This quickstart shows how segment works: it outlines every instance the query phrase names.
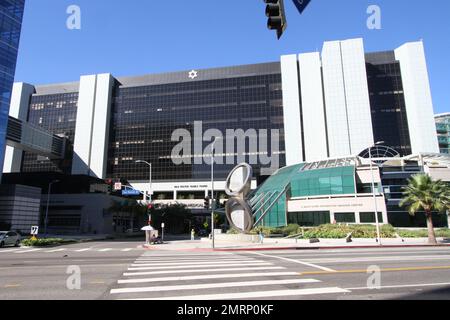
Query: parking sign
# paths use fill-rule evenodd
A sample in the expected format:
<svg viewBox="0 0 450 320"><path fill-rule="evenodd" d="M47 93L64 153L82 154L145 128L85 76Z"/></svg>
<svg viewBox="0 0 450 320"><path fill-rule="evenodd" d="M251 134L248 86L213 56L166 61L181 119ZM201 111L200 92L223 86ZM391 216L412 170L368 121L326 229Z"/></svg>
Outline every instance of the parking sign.
<svg viewBox="0 0 450 320"><path fill-rule="evenodd" d="M32 226L31 229L31 235L38 235L39 227L37 226Z"/></svg>

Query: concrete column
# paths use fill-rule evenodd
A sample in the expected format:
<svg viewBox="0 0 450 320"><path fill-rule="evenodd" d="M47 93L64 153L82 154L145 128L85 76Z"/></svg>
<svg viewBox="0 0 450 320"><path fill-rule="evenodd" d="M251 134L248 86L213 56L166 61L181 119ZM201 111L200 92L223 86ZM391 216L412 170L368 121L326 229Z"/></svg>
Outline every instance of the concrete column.
<svg viewBox="0 0 450 320"><path fill-rule="evenodd" d="M347 156L353 154L358 154L374 142L366 66L363 39L352 39L344 41L325 42L322 51L322 62L328 137L330 157Z"/></svg>
<svg viewBox="0 0 450 320"><path fill-rule="evenodd" d="M386 210L383 210L382 212L383 220L383 224L388 224L389 222L388 215Z"/></svg>
<svg viewBox="0 0 450 320"><path fill-rule="evenodd" d="M450 228L450 213L448 210L447 212L448 224L448 228Z"/></svg>
<svg viewBox="0 0 450 320"><path fill-rule="evenodd" d="M355 212L355 223L357 224L361 224L360 216L360 212Z"/></svg>
<svg viewBox="0 0 450 320"><path fill-rule="evenodd" d="M93 176L102 179L106 179L107 169L107 162L111 116L111 108L112 92L114 84L114 78L109 74L101 74L97 76L94 118L93 119L92 142L92 150L90 154L90 171Z"/></svg>
<svg viewBox="0 0 450 320"><path fill-rule="evenodd" d="M346 103L351 150L351 154L358 154L374 143L374 139L370 101L363 39L352 39L341 42L341 51L342 57L346 99Z"/></svg>
<svg viewBox="0 0 450 320"><path fill-rule="evenodd" d="M335 220L335 216L334 212L331 212L330 210L330 221L332 224Z"/></svg>
<svg viewBox="0 0 450 320"><path fill-rule="evenodd" d="M288 166L300 163L304 161L303 156L302 131L301 122L301 108L298 64L297 59L297 55L281 56L282 83L283 95L284 121L286 156L286 163Z"/></svg>
<svg viewBox="0 0 450 320"><path fill-rule="evenodd" d="M434 117L433 104L424 46L422 41L407 43L395 50L396 59L400 62L401 71L406 107L412 150L413 154L429 152L440 153Z"/></svg>
<svg viewBox="0 0 450 320"><path fill-rule="evenodd" d="M97 75L91 75L89 76L82 76L80 80L76 127L74 145L74 152L72 170L72 175L90 175L90 164L91 157L93 129L97 83Z"/></svg>
<svg viewBox="0 0 450 320"><path fill-rule="evenodd" d="M315 53L299 54L299 63L300 81L302 86L301 95L303 118L303 123L305 146L304 145L306 161L316 161L326 159L328 154L324 105L320 53Z"/></svg>
<svg viewBox="0 0 450 320"><path fill-rule="evenodd" d="M10 116L23 121L27 121L31 97L35 92L34 86L24 83L14 83L12 93L11 99L10 110L9 114ZM3 169L3 173L19 173L21 169L23 154L22 150L7 146L6 148Z"/></svg>

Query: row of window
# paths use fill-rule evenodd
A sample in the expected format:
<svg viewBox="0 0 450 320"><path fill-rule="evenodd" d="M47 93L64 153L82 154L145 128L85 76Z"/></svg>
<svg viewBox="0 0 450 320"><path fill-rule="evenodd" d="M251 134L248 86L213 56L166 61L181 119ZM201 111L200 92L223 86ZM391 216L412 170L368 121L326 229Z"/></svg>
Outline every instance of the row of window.
<svg viewBox="0 0 450 320"><path fill-rule="evenodd" d="M297 224L301 226L318 226L330 223L330 211L318 211L314 212L288 212L288 224ZM358 213L352 212L346 213L335 213L334 215L335 223L356 223L356 214ZM374 212L359 212L360 223L362 224L366 223L369 224L376 223L376 217ZM378 221L383 224L383 216L381 212L378 212Z"/></svg>

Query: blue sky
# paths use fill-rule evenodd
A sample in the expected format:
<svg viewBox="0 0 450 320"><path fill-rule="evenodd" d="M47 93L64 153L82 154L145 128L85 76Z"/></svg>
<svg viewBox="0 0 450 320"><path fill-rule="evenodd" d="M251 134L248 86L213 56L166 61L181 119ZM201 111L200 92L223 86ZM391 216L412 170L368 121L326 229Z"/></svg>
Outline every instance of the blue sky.
<svg viewBox="0 0 450 320"><path fill-rule="evenodd" d="M80 75L109 72L116 76L126 76L273 61L278 60L280 55L321 50L323 41L364 37L366 51L378 51L396 48L405 42L423 39L425 44L435 109L436 113L450 111L450 24L449 20L450 0L421 1L417 0L347 0L343 1L327 0L313 0L303 15L299 15L291 0L286 0L289 28L279 42L274 33L266 29L265 7L262 0L243 0L235 1L213 0L163 0L27 0L16 76L16 80L37 84L77 81ZM380 5L382 12L382 30L370 30L366 28L367 7L372 4ZM70 30L66 29L67 7L74 4L81 8L82 30Z"/></svg>

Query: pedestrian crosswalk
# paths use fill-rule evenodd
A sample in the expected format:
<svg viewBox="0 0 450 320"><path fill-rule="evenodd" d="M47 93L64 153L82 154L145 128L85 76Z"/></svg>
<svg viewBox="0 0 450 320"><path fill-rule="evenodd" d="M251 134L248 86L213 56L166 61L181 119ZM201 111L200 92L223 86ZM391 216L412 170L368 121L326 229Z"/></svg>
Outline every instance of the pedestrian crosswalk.
<svg viewBox="0 0 450 320"><path fill-rule="evenodd" d="M245 299L264 299L290 297L301 299L302 296L349 293L349 291L338 287L324 285L321 280L310 278L304 278L299 273L280 265L273 261L254 256L249 257L232 253L209 252L209 253L146 252L132 263L110 292L112 299L129 300L222 300Z"/></svg>
<svg viewBox="0 0 450 320"><path fill-rule="evenodd" d="M87 248L28 248L22 247L24 248L20 248L2 249L0 251L0 255L9 253L12 254L17 254L40 253L69 253L74 252L72 253L95 252L102 253L121 252L125 253L126 252L143 251L144 249L138 247L130 248L97 248L93 247Z"/></svg>

